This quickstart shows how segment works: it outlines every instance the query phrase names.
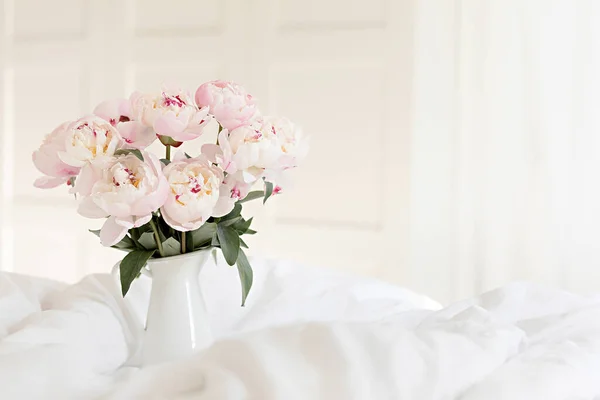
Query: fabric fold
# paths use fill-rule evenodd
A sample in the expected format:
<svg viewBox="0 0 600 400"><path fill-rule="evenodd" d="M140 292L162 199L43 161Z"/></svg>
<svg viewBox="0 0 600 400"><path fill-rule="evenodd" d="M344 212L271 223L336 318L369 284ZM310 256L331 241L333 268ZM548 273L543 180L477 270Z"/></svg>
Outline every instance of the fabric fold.
<svg viewBox="0 0 600 400"><path fill-rule="evenodd" d="M208 308L208 322L217 341L189 359L138 369L135 361L142 339L151 280L144 275L134 282L126 298L122 299L117 277L107 274L90 275L72 287L10 274L0 274L0 396L1 400L25 399L182 400L193 399L330 400L414 399L425 400L593 400L600 395L597 373L600 368L600 297L586 297L527 283L517 283L444 307L425 297L382 282L283 262L255 260L255 285L245 308L239 307L239 285L235 268L209 262L199 277Z"/></svg>

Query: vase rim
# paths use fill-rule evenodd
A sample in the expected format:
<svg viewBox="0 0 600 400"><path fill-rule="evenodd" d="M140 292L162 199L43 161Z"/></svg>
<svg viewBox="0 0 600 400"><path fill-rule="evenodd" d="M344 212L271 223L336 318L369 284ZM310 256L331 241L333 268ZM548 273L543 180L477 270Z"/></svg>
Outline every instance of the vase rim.
<svg viewBox="0 0 600 400"><path fill-rule="evenodd" d="M209 252L217 248L215 247L211 247L211 248L200 250L195 251L184 254L181 254L173 256L164 257L156 258L152 258L148 259L147 264L149 265L155 263L168 261L166 260L180 260L190 258L197 256L201 255L200 254Z"/></svg>

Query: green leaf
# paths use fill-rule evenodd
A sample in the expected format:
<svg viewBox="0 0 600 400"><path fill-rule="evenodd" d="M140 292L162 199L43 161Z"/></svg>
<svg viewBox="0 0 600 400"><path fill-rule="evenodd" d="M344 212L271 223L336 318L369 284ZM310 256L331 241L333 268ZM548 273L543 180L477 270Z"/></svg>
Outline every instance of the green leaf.
<svg viewBox="0 0 600 400"><path fill-rule="evenodd" d="M114 155L118 156L121 155L125 155L132 154L142 161L144 161L143 158L143 156L140 150L138 149L120 149L115 151Z"/></svg>
<svg viewBox="0 0 600 400"><path fill-rule="evenodd" d="M172 138L168 136L159 135L159 139L162 144L166 146L169 145L175 147L175 148L181 146L182 142L177 141Z"/></svg>
<svg viewBox="0 0 600 400"><path fill-rule="evenodd" d="M163 249L163 253L165 257L172 256L180 254L180 242L178 241L173 237L169 237L162 243Z"/></svg>
<svg viewBox="0 0 600 400"><path fill-rule="evenodd" d="M273 191L273 183L266 181L265 182L265 192L263 202L263 204L265 204L268 198L272 195Z"/></svg>
<svg viewBox="0 0 600 400"><path fill-rule="evenodd" d="M210 243L212 239L216 232L217 224L213 223L209 223L205 223L197 229L193 231L191 231L189 236L193 238L193 247L196 248Z"/></svg>
<svg viewBox="0 0 600 400"><path fill-rule="evenodd" d="M257 233L257 231L251 229L247 229L244 233L246 235L253 235Z"/></svg>
<svg viewBox="0 0 600 400"><path fill-rule="evenodd" d="M213 236L211 240L211 246L216 247L220 247L220 244L216 230L215 229L215 234Z"/></svg>
<svg viewBox="0 0 600 400"><path fill-rule="evenodd" d="M131 228L129 231L130 236L133 241L138 249L145 250L145 249L138 241L141 235L141 233L140 228Z"/></svg>
<svg viewBox="0 0 600 400"><path fill-rule="evenodd" d="M150 223L147 223L137 228L140 235L146 232L153 232L153 231L152 227Z"/></svg>
<svg viewBox="0 0 600 400"><path fill-rule="evenodd" d="M126 295L133 281L138 275L147 262L153 254L154 250L149 251L141 250L134 250L124 257L120 264L120 277L122 292L122 296Z"/></svg>
<svg viewBox="0 0 600 400"><path fill-rule="evenodd" d="M242 205L238 203L237 202L231 212L224 216L220 218L220 221L224 221L230 219L240 216L242 209Z"/></svg>
<svg viewBox="0 0 600 400"><path fill-rule="evenodd" d="M123 251L127 253L137 250L139 250L139 249L135 247L133 248L120 248L113 246L110 247L118 250Z"/></svg>
<svg viewBox="0 0 600 400"><path fill-rule="evenodd" d="M101 230L99 229L97 230L87 230L90 232L94 234L98 237L100 237L100 234Z"/></svg>
<svg viewBox="0 0 600 400"><path fill-rule="evenodd" d="M137 242L141 234L139 228L131 228L129 231L130 234L133 241L136 242Z"/></svg>
<svg viewBox="0 0 600 400"><path fill-rule="evenodd" d="M253 218L252 216L250 219L246 220L242 220L234 224L233 227L241 235L245 233L249 228L252 222Z"/></svg>
<svg viewBox="0 0 600 400"><path fill-rule="evenodd" d="M243 250L240 250L236 262L242 290L242 308L245 304L246 300L252 286L253 280L253 271Z"/></svg>
<svg viewBox="0 0 600 400"><path fill-rule="evenodd" d="M265 197L264 196L264 192L262 191L251 191L253 192L249 192L246 197L241 200L238 201L238 203L244 203L253 200L261 198Z"/></svg>
<svg viewBox="0 0 600 400"><path fill-rule="evenodd" d="M247 249L249 248L247 244L245 243L241 237L240 238L240 246Z"/></svg>
<svg viewBox="0 0 600 400"><path fill-rule="evenodd" d="M166 159L160 159L160 160L165 166L170 164L171 162L170 160Z"/></svg>
<svg viewBox="0 0 600 400"><path fill-rule="evenodd" d="M238 257L240 246L239 236L235 230L231 227L218 224L217 227L217 232L218 240L220 244L225 259L229 265L234 265Z"/></svg>
<svg viewBox="0 0 600 400"><path fill-rule="evenodd" d="M134 242L129 236L125 236L121 241L110 247L113 247L119 249L135 249L136 247L135 243Z"/></svg>
<svg viewBox="0 0 600 400"><path fill-rule="evenodd" d="M241 216L238 216L233 218L224 220L219 223L222 225L227 226L231 226L243 220Z"/></svg>
<svg viewBox="0 0 600 400"><path fill-rule="evenodd" d="M153 232L145 232L140 235L140 236L138 240L138 243L148 250L152 250L157 248L155 237Z"/></svg>

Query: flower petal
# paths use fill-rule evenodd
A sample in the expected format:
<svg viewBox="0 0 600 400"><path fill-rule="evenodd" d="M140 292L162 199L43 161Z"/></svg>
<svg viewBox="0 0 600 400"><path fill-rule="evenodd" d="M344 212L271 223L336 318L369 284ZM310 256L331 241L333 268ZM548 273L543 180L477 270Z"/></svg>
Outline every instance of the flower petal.
<svg viewBox="0 0 600 400"><path fill-rule="evenodd" d="M134 227L134 218L131 216L127 216L125 217L117 217L115 218L115 222L119 225L125 227L125 228L130 229Z"/></svg>
<svg viewBox="0 0 600 400"><path fill-rule="evenodd" d="M101 241L102 245L109 247L114 245L124 238L128 230L127 228L121 225L116 222L116 218L111 216L105 222L101 229L100 236Z"/></svg>
<svg viewBox="0 0 600 400"><path fill-rule="evenodd" d="M144 225L150 221L152 217L152 214L148 214L148 215L140 217L135 217L134 227L140 227Z"/></svg>
<svg viewBox="0 0 600 400"><path fill-rule="evenodd" d="M118 123L121 115L120 112L121 103L127 101L124 99L114 99L105 101L97 105L93 111L93 114L109 122L114 126Z"/></svg>
<svg viewBox="0 0 600 400"><path fill-rule="evenodd" d="M85 161L83 161L72 156L66 152L58 152L57 154L60 160L64 163L71 166L76 167L81 167L85 165Z"/></svg>
<svg viewBox="0 0 600 400"><path fill-rule="evenodd" d="M233 209L235 205L236 199L233 199L229 196L221 196L216 203L212 213L212 217L220 217L228 214Z"/></svg>
<svg viewBox="0 0 600 400"><path fill-rule="evenodd" d="M260 173L261 172L249 169L242 172L242 181L245 183L250 183L254 182L259 179L260 175ZM251 172L255 172L254 174Z"/></svg>
<svg viewBox="0 0 600 400"><path fill-rule="evenodd" d="M121 122L117 127L119 132L129 147L139 149L143 149L147 147L155 141L157 137L152 128L149 128L136 121Z"/></svg>
<svg viewBox="0 0 600 400"><path fill-rule="evenodd" d="M44 176L35 180L34 185L37 188L47 189L56 187L61 185L67 182L69 179L68 177L62 178L57 178L48 176Z"/></svg>
<svg viewBox="0 0 600 400"><path fill-rule="evenodd" d="M162 170L163 166L163 165L159 159L155 154L147 152L142 152L144 160L147 163L153 168L153 172L159 175Z"/></svg>
<svg viewBox="0 0 600 400"><path fill-rule="evenodd" d="M187 158L185 154L186 153L181 150L178 150L173 156L171 161L174 162L183 161L187 160Z"/></svg>
<svg viewBox="0 0 600 400"><path fill-rule="evenodd" d="M239 169L245 169L250 167L256 164L259 158L259 147L252 144L240 146L233 158L235 162Z"/></svg>
<svg viewBox="0 0 600 400"><path fill-rule="evenodd" d="M92 197L86 196L88 197L83 197L79 204L77 211L79 214L85 217L94 219L99 218L104 218L109 215L103 210L93 201Z"/></svg>
<svg viewBox="0 0 600 400"><path fill-rule="evenodd" d="M204 144L201 148L201 153L205 155L211 162L216 163L221 163L223 160L223 152L219 146L215 144Z"/></svg>
<svg viewBox="0 0 600 400"><path fill-rule="evenodd" d="M158 116L154 122L153 127L157 134L174 137L172 136L182 132L186 128L186 124L179 120L177 118L173 112L168 112L168 113Z"/></svg>
<svg viewBox="0 0 600 400"><path fill-rule="evenodd" d="M170 217L163 207L161 210L161 215L167 224L171 227L181 232L185 232L199 228L205 221L200 220L195 223L188 222L181 224L170 218Z"/></svg>
<svg viewBox="0 0 600 400"><path fill-rule="evenodd" d="M100 176L100 172L91 164L87 163L83 167L80 172L80 173L75 182L75 185L73 189L73 193L77 193L83 196L88 196L92 191L94 185Z"/></svg>
<svg viewBox="0 0 600 400"><path fill-rule="evenodd" d="M159 177L159 182L156 190L131 205L131 211L133 215L138 215L145 216L157 210L164 205L169 193L169 184L166 178L161 174Z"/></svg>

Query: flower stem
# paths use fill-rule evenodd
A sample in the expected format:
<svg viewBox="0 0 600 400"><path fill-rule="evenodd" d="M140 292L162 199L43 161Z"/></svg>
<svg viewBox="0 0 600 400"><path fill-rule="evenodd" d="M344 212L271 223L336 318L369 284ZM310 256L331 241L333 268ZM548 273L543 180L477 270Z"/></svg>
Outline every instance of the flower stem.
<svg viewBox="0 0 600 400"><path fill-rule="evenodd" d="M217 135L216 141L216 145L219 145L219 135L220 133L223 129L223 127L219 124Z"/></svg>
<svg viewBox="0 0 600 400"><path fill-rule="evenodd" d="M166 145L166 153L165 158L170 161L171 159L171 145Z"/></svg>
<svg viewBox="0 0 600 400"><path fill-rule="evenodd" d="M150 219L150 224L153 230L156 243L158 248L159 254L164 258L164 254L162 245L159 234L158 229L153 219Z"/></svg>
<svg viewBox="0 0 600 400"><path fill-rule="evenodd" d="M182 254L186 253L186 232L181 232L181 252Z"/></svg>

